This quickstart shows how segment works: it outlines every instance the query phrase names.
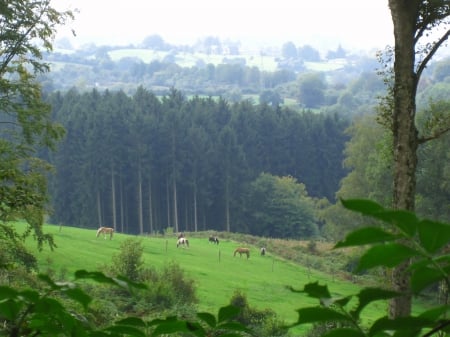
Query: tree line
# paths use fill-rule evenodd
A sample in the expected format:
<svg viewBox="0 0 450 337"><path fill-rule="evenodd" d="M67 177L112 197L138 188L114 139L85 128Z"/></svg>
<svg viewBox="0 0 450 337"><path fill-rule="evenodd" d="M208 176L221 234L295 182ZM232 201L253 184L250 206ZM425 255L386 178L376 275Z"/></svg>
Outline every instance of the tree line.
<svg viewBox="0 0 450 337"><path fill-rule="evenodd" d="M53 119L64 126L67 132L56 153L48 154L48 160L55 166L55 173L50 179L49 187L53 211L50 222L82 227L113 226L119 231L127 233L148 233L162 231L171 226L176 231L210 230L246 232L257 235L302 237L314 234L317 223L313 218L313 200L324 198L332 201L340 181L346 175L346 169L342 167L344 145L349 138L344 132L350 121L335 114L314 113L306 110L300 113L283 108L243 101L232 104L222 98L200 97L188 97L173 88L168 95L160 97L140 86L131 97L120 91L103 91L79 92L73 89L65 93L58 92L50 94L46 99L53 106ZM284 204L273 210L285 214L287 209L293 214L303 207L306 224L297 224L295 232L289 227L294 223L287 221L272 227L262 224L258 208L267 203L270 193L278 198L283 195ZM255 196L267 196L258 203ZM264 175L287 178L283 179L271 179ZM295 198L305 201L300 206Z"/></svg>

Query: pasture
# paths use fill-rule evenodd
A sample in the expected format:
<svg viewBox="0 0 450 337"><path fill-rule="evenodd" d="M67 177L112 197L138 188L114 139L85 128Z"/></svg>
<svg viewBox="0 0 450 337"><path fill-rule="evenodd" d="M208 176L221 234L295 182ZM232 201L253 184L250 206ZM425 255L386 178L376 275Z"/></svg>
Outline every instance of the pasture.
<svg viewBox="0 0 450 337"><path fill-rule="evenodd" d="M113 256L118 253L122 242L131 236L141 240L144 250L143 255L144 265L157 268L169 263L176 262L195 282L197 296L199 300L198 310L216 313L220 307L228 304L236 289L246 294L250 306L259 309L271 308L287 323L293 323L298 319L296 309L317 304L316 300L309 298L304 295L291 292L286 286L302 289L305 284L316 281L320 284L327 284L335 296L346 296L359 292L359 287L351 282L338 280L330 275L315 271L277 256L266 250L265 256L260 255L260 247L248 245L227 239L220 239L219 246L208 241L208 235L203 238L186 236L189 240L189 248L176 247L177 237L173 235L164 237L142 236L133 236L115 233L112 239L95 236L97 229L81 229L72 227L45 225L44 232L53 234L57 247L53 252L47 247L40 253L35 249L36 243L29 238L27 244L37 255L41 272L53 270L57 276L62 275L69 279L76 270L83 269L90 271L100 270L103 265L111 265ZM377 303L366 309L369 320L385 315L385 303ZM250 258L233 254L237 247L250 247Z"/></svg>

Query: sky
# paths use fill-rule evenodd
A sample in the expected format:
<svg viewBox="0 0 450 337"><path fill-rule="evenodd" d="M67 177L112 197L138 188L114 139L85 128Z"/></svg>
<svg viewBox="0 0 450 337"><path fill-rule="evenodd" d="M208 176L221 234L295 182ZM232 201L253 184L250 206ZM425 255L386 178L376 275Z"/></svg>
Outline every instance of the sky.
<svg viewBox="0 0 450 337"><path fill-rule="evenodd" d="M327 48L334 51L339 45L346 49L354 49L363 50L380 49L393 44L392 22L387 0L252 0L137 0L115 1L85 0L53 0L52 5L59 10L68 9L77 10L76 19L59 32L57 38L70 36L70 40L74 47L89 43L116 45L139 44L146 36L158 34L168 43L191 45L204 36L213 36L225 40L241 41L241 45L251 45L263 47L274 46L280 47L284 42L292 42L297 46L309 45L318 49ZM69 33L73 28L78 36L72 37Z"/></svg>

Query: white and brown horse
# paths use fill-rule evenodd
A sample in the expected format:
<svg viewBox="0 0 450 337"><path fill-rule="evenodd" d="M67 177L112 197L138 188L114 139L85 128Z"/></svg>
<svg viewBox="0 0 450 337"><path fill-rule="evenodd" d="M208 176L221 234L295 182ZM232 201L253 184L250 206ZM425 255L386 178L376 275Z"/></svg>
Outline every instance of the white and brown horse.
<svg viewBox="0 0 450 337"><path fill-rule="evenodd" d="M251 249L247 248L240 247L238 248L234 251L234 255L235 257L238 252L241 258L243 253L244 254L247 256L247 260L250 256L250 250Z"/></svg>
<svg viewBox="0 0 450 337"><path fill-rule="evenodd" d="M112 239L114 232L114 228L106 227L100 227L97 231L96 237L98 238L100 234L103 234L104 238L105 240L106 238L106 237L109 233L110 239L110 240Z"/></svg>
<svg viewBox="0 0 450 337"><path fill-rule="evenodd" d="M177 249L180 245L181 246L189 248L189 243L188 239L187 239L184 237L180 237L177 242Z"/></svg>

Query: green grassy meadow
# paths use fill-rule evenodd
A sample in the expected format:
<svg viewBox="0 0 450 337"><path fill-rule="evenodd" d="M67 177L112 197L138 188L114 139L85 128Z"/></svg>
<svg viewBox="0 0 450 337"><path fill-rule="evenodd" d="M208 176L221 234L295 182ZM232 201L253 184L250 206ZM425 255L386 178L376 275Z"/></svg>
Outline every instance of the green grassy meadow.
<svg viewBox="0 0 450 337"><path fill-rule="evenodd" d="M268 251L264 257L259 254L259 247L222 239L218 246L209 242L207 237L189 237L190 248L175 247L177 239L174 235L165 237L133 236L116 233L112 240L96 237L96 229L82 229L64 226L44 225L44 232L52 234L58 247L52 252L47 246L41 253L36 250L36 244L31 238L27 240L27 246L36 252L41 272L52 270L58 275L64 274L69 279L76 270L83 269L90 271L100 270L102 265L112 265L112 256L118 253L122 242L131 236L141 240L144 248L143 257L145 266L157 268L173 262L179 264L190 278L194 279L199 301L198 310L216 313L220 307L228 304L235 290L245 293L250 306L260 309L272 308L286 323L294 323L297 319L296 309L317 304L316 300L309 298L304 295L291 292L286 286L302 289L305 284L316 281L320 284L327 284L335 296L344 296L354 294L359 290L358 286L348 281L340 281L329 275L303 267L303 266L273 255ZM384 315L386 306L381 302L367 309L369 320ZM251 250L250 258L233 256L234 249L239 246L248 246Z"/></svg>

